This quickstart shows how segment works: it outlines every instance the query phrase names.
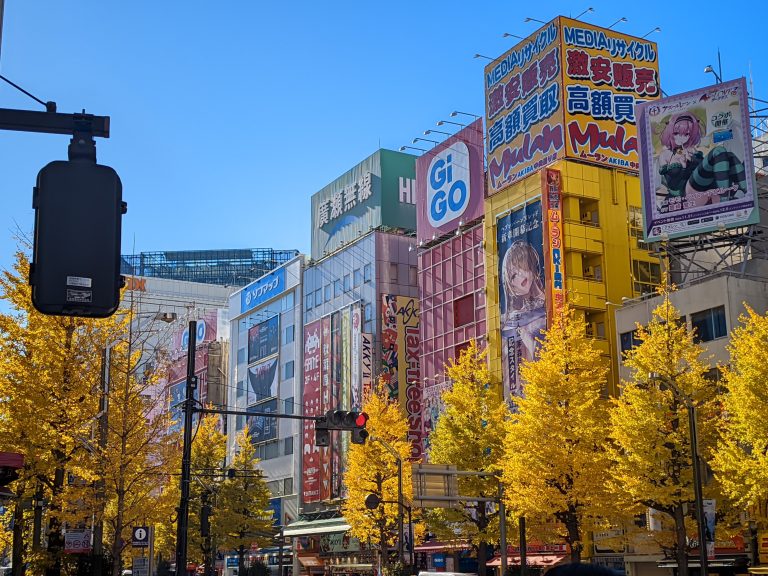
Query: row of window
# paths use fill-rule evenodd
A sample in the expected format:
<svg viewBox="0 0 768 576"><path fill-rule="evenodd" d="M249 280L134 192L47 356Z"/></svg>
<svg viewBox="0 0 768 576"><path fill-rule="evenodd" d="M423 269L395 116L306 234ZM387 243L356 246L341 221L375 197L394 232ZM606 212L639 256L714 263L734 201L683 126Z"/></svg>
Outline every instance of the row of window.
<svg viewBox="0 0 768 576"><path fill-rule="evenodd" d="M691 328L694 330L694 341L697 343L707 342L726 337L728 333L724 305L694 313L690 315ZM636 330L631 331L620 334L620 340L621 352L625 353L640 344ZM681 317L681 322L686 320Z"/></svg>
<svg viewBox="0 0 768 576"><path fill-rule="evenodd" d="M342 295L347 292L359 287L364 283L368 283L372 281L372 264L365 264L362 269L358 268L354 269L352 274L346 274L342 279L338 279L331 283L325 285L324 287L308 293L305 297L305 309L309 310Z"/></svg>

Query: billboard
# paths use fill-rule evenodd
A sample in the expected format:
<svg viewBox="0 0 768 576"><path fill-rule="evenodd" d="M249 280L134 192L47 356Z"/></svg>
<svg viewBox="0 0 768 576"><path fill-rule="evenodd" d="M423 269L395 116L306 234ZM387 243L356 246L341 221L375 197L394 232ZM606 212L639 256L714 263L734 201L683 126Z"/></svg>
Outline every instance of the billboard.
<svg viewBox="0 0 768 576"><path fill-rule="evenodd" d="M642 166L641 183L643 196L644 232L647 241L681 237L699 233L757 223L759 219L754 176L751 135L749 125L746 81L742 78L644 104L639 107Z"/></svg>
<svg viewBox="0 0 768 576"><path fill-rule="evenodd" d="M321 389L321 320L305 325L303 343L304 351L302 403L304 407L304 416L316 416L322 414ZM302 420L303 437L302 448L302 478L301 487L302 503L320 502L321 498L321 486L322 456L321 449L315 445L315 425L313 420Z"/></svg>
<svg viewBox="0 0 768 576"><path fill-rule="evenodd" d="M277 418L261 415L248 416L247 422L251 438L251 442L255 444L277 438ZM248 407L247 411L254 411L272 414L277 413L277 398Z"/></svg>
<svg viewBox="0 0 768 576"><path fill-rule="evenodd" d="M522 206L497 219L497 239L499 270L499 299L503 377L505 398L511 399L522 394L522 384L519 371L522 360L532 360L540 345L537 341L546 327L546 299L543 250L542 210L541 199Z"/></svg>
<svg viewBox="0 0 768 576"><path fill-rule="evenodd" d="M334 251L346 243L354 241L362 234L382 225L414 231L416 225L415 206L415 157L408 154L381 149L312 196L312 243L311 250L312 258L317 260Z"/></svg>
<svg viewBox="0 0 768 576"><path fill-rule="evenodd" d="M569 157L610 167L639 171L636 119L636 104L660 96L656 43L559 16L485 67L485 92L488 174L488 195L492 195L560 158Z"/></svg>
<svg viewBox="0 0 768 576"><path fill-rule="evenodd" d="M405 412L408 423L408 437L411 444L411 459L416 460L422 457L423 449L422 400L422 385L420 379L419 352L420 339L419 326L419 302L417 298L391 295L382 295L382 379L389 393L389 398L398 398L401 408Z"/></svg>
<svg viewBox="0 0 768 576"><path fill-rule="evenodd" d="M559 314L565 304L566 296L566 282L563 238L564 240L562 200L562 178L559 170L547 168L542 173L542 210L544 217L544 260L546 268L547 304L547 318L551 320L554 314Z"/></svg>
<svg viewBox="0 0 768 576"><path fill-rule="evenodd" d="M351 408L356 410L361 408L362 402L362 381L361 372L362 360L361 349L362 337L361 333L362 327L362 314L361 305L358 303L352 306L351 315L350 369L351 393Z"/></svg>
<svg viewBox="0 0 768 576"><path fill-rule="evenodd" d="M286 287L286 271L285 267L281 267L263 276L245 287L240 293L241 301L241 314L254 308L275 297L284 291Z"/></svg>
<svg viewBox="0 0 768 576"><path fill-rule="evenodd" d="M487 138L488 194L492 195L542 167L550 164L564 155L563 112L561 102L562 86L559 21L555 19L485 67L485 98Z"/></svg>
<svg viewBox="0 0 768 576"><path fill-rule="evenodd" d="M248 331L248 363L252 364L277 353L279 345L279 316L276 315L269 319L253 326Z"/></svg>
<svg viewBox="0 0 768 576"><path fill-rule="evenodd" d="M278 391L278 358L275 357L271 359L255 365L248 368L248 380L250 385L248 391L248 406L276 396Z"/></svg>
<svg viewBox="0 0 768 576"><path fill-rule="evenodd" d="M660 96L657 47L656 43L560 16L562 51L566 155L605 166L639 171L636 117L636 104Z"/></svg>
<svg viewBox="0 0 768 576"><path fill-rule="evenodd" d="M483 172L483 132L482 119L477 119L468 126L416 159L417 240L426 240L452 232L463 222L469 222L483 216L484 185Z"/></svg>

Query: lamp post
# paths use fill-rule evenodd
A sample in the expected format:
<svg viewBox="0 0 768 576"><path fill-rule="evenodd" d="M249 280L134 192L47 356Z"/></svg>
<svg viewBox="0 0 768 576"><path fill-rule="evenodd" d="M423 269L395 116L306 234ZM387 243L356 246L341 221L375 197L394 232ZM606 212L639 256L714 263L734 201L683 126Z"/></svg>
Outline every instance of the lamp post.
<svg viewBox="0 0 768 576"><path fill-rule="evenodd" d="M708 570L706 543L706 526L703 509L702 481L698 451L698 439L696 419L696 407L692 397L681 390L672 379L657 373L650 373L650 380L659 382L661 388L668 387L679 400L686 406L689 422L690 442L694 481L694 495L698 526L700 569L700 576L707 576Z"/></svg>
<svg viewBox="0 0 768 576"><path fill-rule="evenodd" d="M404 527L403 508L404 510L403 495L402 466L402 459L395 449L389 443L378 437L371 436L369 440L378 442L384 446L397 461L398 493L397 501L398 505L398 531L399 535L398 544L398 553L401 563L405 564L404 559L404 550L403 546L404 534Z"/></svg>

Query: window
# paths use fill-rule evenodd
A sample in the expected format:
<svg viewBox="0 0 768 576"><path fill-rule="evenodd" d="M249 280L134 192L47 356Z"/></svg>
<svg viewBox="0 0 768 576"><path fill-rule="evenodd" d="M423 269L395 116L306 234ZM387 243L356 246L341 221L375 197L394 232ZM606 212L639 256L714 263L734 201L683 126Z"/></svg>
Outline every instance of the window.
<svg viewBox="0 0 768 576"><path fill-rule="evenodd" d="M372 320L372 304L368 303L364 305L364 321L368 322Z"/></svg>
<svg viewBox="0 0 768 576"><path fill-rule="evenodd" d="M658 285L661 283L661 269L658 263L635 260L632 260L632 267L633 277L634 283L633 288L636 293L642 294L653 293Z"/></svg>
<svg viewBox="0 0 768 576"><path fill-rule="evenodd" d="M284 479L284 494L287 495L293 494L293 477L289 477Z"/></svg>
<svg viewBox="0 0 768 576"><path fill-rule="evenodd" d="M398 283L398 263L389 263L389 282L394 284Z"/></svg>
<svg viewBox="0 0 768 576"><path fill-rule="evenodd" d="M239 398L245 395L246 390L245 383L244 381L241 381L236 384L236 394L237 398Z"/></svg>
<svg viewBox="0 0 768 576"><path fill-rule="evenodd" d="M278 451L279 445L278 441L271 441L271 442L259 444L255 448L256 455L259 459L264 460L272 459L278 457ZM272 492L271 482L267 484ZM275 489L279 489L279 485L275 484Z"/></svg>
<svg viewBox="0 0 768 576"><path fill-rule="evenodd" d="M637 330L633 330L628 332L622 333L620 336L620 342L622 355L628 351L639 345L641 342L637 337Z"/></svg>
<svg viewBox="0 0 768 576"><path fill-rule="evenodd" d="M470 342L466 342L459 344L454 347L454 357L457 362L460 359L461 353L464 350L469 348Z"/></svg>
<svg viewBox="0 0 768 576"><path fill-rule="evenodd" d="M237 362L240 364L244 364L246 361L246 348L241 348L238 350L237 357Z"/></svg>
<svg viewBox="0 0 768 576"><path fill-rule="evenodd" d="M236 431L241 431L245 428L246 422L246 417L243 415L237 415L236 418Z"/></svg>
<svg viewBox="0 0 768 576"><path fill-rule="evenodd" d="M283 311L292 310L294 307L294 295L293 291L292 291L285 294L285 295L281 300L281 310Z"/></svg>
<svg viewBox="0 0 768 576"><path fill-rule="evenodd" d="M332 285L330 284L329 284L324 287L324 301L327 302L331 300L333 295Z"/></svg>
<svg viewBox="0 0 768 576"><path fill-rule="evenodd" d="M360 269L358 268L353 271L353 284L355 288L361 285L363 281L363 275Z"/></svg>
<svg viewBox="0 0 768 576"><path fill-rule="evenodd" d="M347 273L343 278L343 283L344 291L346 292L351 290L351 276Z"/></svg>
<svg viewBox="0 0 768 576"><path fill-rule="evenodd" d="M294 414L294 397L289 397L284 400L284 408L283 413L286 414Z"/></svg>
<svg viewBox="0 0 768 576"><path fill-rule="evenodd" d="M341 280L335 280L334 283L334 296L337 297L341 296L343 293Z"/></svg>
<svg viewBox="0 0 768 576"><path fill-rule="evenodd" d="M318 288L315 292L315 299L314 297L315 306L318 306L322 304L323 300L322 290Z"/></svg>
<svg viewBox="0 0 768 576"><path fill-rule="evenodd" d="M691 315L691 323L692 327L695 331L694 339L697 343L710 341L727 336L727 330L724 306L720 306L692 314Z"/></svg>
<svg viewBox="0 0 768 576"><path fill-rule="evenodd" d="M418 284L418 270L416 266L409 266L409 285L413 286L417 286Z"/></svg>
<svg viewBox="0 0 768 576"><path fill-rule="evenodd" d="M294 374L294 361L292 360L287 362L284 366L284 379L288 379L293 378Z"/></svg>
<svg viewBox="0 0 768 576"><path fill-rule="evenodd" d="M282 482L278 481L270 481L266 483L266 484L269 491L272 496L277 496L281 495Z"/></svg>
<svg viewBox="0 0 768 576"><path fill-rule="evenodd" d="M471 323L474 319L474 299L472 294L471 294L458 299L453 302L454 327L462 326Z"/></svg>
<svg viewBox="0 0 768 576"><path fill-rule="evenodd" d="M372 278L372 268L371 264L366 264L363 268L363 274L364 282L369 283L367 282L371 282Z"/></svg>
<svg viewBox="0 0 768 576"><path fill-rule="evenodd" d="M293 438L294 437L291 436L284 438L284 455L289 455L293 454Z"/></svg>
<svg viewBox="0 0 768 576"><path fill-rule="evenodd" d="M305 306L306 310L308 310L312 309L313 305L313 293L310 293L306 295L305 300Z"/></svg>
<svg viewBox="0 0 768 576"><path fill-rule="evenodd" d="M284 330L283 344L287 344L293 342L295 338L295 325L290 325L292 326L287 326Z"/></svg>

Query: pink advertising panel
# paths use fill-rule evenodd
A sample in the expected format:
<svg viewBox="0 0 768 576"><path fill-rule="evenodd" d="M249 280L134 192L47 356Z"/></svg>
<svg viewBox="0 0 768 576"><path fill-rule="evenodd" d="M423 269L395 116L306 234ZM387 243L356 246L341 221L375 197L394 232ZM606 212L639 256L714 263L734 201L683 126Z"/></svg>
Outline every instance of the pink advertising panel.
<svg viewBox="0 0 768 576"><path fill-rule="evenodd" d="M478 119L474 122L418 158L416 165L417 239L426 241L454 231L462 222L466 223L481 217L483 213L484 187L483 176L483 132L482 119Z"/></svg>
<svg viewBox="0 0 768 576"><path fill-rule="evenodd" d="M304 327L304 390L302 400L305 415L316 416L322 414L321 393L321 321L316 321ZM315 445L315 426L313 420L303 420L302 484L302 503L318 502L323 498L322 483L322 456L321 449Z"/></svg>

